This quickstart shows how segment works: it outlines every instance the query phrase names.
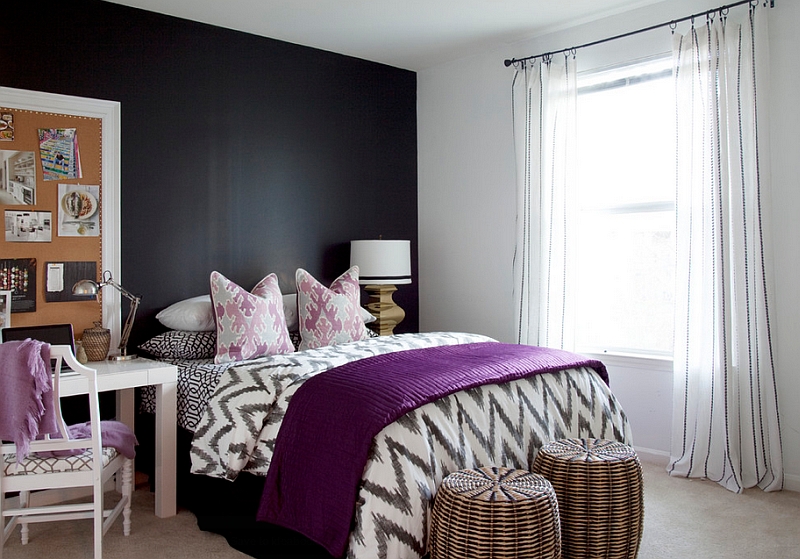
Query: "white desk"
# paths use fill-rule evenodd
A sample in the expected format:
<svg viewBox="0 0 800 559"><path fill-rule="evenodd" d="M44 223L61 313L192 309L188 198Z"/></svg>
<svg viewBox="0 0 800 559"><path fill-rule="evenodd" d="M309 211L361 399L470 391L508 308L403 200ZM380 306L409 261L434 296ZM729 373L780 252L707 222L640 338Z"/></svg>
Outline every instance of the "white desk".
<svg viewBox="0 0 800 559"><path fill-rule="evenodd" d="M142 358L137 358L127 361L112 361L90 362L86 365L97 370L98 391L117 391L117 419L133 429L135 415L134 388L149 385L156 386L155 478L155 514L159 517L170 517L176 515L176 434L177 412L177 366ZM88 393L88 383L84 376L62 376L61 383L61 396L67 396Z"/></svg>

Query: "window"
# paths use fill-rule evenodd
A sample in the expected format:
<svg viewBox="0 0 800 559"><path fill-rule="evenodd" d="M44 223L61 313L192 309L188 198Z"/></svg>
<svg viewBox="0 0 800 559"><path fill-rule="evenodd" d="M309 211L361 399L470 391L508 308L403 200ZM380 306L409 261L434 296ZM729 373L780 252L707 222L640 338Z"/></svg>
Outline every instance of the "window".
<svg viewBox="0 0 800 559"><path fill-rule="evenodd" d="M576 236L578 266L575 287L577 297L575 343L578 351L667 357L672 355L675 246L674 232L675 120L670 58L665 57L603 71L578 74L578 175L577 190L578 210Z"/></svg>

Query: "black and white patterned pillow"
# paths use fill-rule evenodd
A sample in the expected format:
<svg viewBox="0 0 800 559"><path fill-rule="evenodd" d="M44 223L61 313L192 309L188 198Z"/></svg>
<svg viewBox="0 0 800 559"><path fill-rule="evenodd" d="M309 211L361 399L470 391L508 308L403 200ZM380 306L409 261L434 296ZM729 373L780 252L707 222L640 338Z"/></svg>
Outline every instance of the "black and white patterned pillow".
<svg viewBox="0 0 800 559"><path fill-rule="evenodd" d="M216 331L199 331L169 330L150 339L139 346L139 348L156 358L183 359L196 359L213 358L216 352Z"/></svg>
<svg viewBox="0 0 800 559"><path fill-rule="evenodd" d="M302 340L299 331L290 331L289 333L291 341L294 347L295 351L298 351L299 347L300 344Z"/></svg>

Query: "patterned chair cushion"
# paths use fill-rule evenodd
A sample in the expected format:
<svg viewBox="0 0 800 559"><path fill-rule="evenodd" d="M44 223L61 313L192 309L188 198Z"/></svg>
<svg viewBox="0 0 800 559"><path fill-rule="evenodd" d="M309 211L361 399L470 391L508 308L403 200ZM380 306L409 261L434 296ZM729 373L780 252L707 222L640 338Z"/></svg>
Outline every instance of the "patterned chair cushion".
<svg viewBox="0 0 800 559"><path fill-rule="evenodd" d="M70 456L58 457L40 457L35 454L30 455L17 466L15 453L3 455L3 471L5 476L52 473L71 472L92 469L92 451L88 449L82 453ZM103 467L107 466L118 454L117 450L112 447L103 447L102 452L102 459Z"/></svg>

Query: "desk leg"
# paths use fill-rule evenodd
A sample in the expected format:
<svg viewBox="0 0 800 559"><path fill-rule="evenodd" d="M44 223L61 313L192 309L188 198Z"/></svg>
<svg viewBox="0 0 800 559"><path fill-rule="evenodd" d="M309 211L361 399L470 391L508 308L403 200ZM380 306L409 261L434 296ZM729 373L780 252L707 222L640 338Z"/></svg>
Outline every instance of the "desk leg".
<svg viewBox="0 0 800 559"><path fill-rule="evenodd" d="M155 482L155 510L156 516L163 518L176 515L176 428L177 406L177 382L156 385Z"/></svg>
<svg viewBox="0 0 800 559"><path fill-rule="evenodd" d="M132 431L135 430L135 392L133 388L116 390L116 419L129 427ZM118 474L116 484L116 491L122 493L122 476ZM135 462L132 466L132 471L135 472Z"/></svg>
<svg viewBox="0 0 800 559"><path fill-rule="evenodd" d="M132 429L134 428L135 408L134 388L116 390L116 407L117 415L116 419L120 421Z"/></svg>

